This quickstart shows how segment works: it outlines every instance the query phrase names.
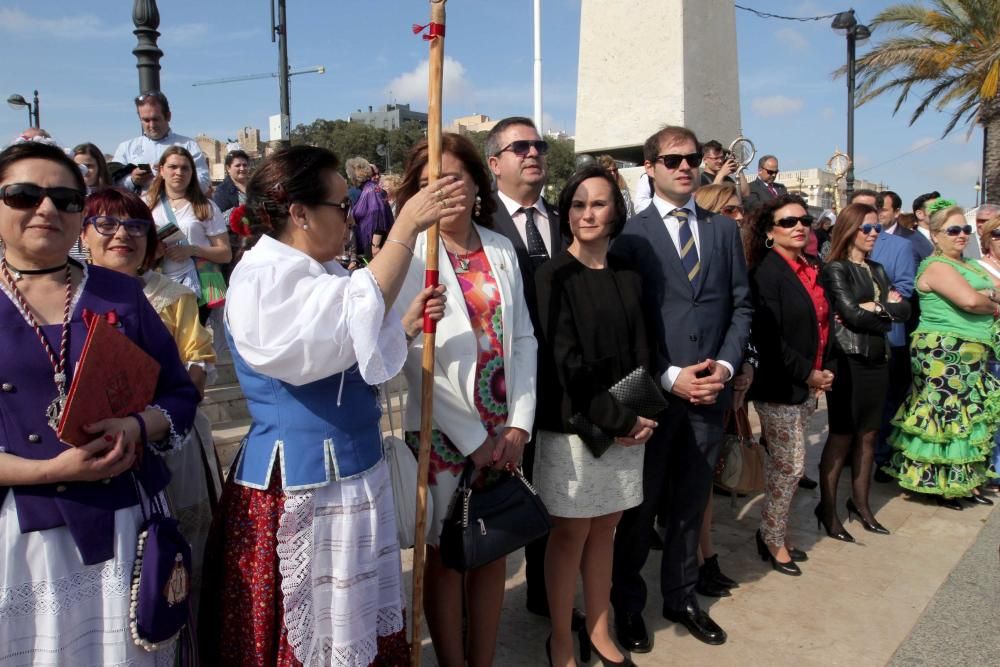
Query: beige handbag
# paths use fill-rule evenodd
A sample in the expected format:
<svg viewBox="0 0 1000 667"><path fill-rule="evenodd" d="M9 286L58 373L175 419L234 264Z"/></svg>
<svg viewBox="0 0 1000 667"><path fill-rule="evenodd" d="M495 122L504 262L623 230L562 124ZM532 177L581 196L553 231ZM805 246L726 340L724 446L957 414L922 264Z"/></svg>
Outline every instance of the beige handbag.
<svg viewBox="0 0 1000 667"><path fill-rule="evenodd" d="M720 457L715 469L715 485L734 495L756 494L765 488L765 461L767 454L762 446L754 440L746 405L742 407L728 412Z"/></svg>

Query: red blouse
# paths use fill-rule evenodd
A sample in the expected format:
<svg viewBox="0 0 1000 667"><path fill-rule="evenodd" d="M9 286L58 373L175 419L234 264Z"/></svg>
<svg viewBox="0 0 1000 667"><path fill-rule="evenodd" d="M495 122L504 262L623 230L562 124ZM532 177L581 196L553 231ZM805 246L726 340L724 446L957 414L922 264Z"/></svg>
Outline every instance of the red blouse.
<svg viewBox="0 0 1000 667"><path fill-rule="evenodd" d="M824 289L819 282L819 268L802 258L794 259L779 250L778 254L788 263L808 293L813 303L816 314L819 336L816 355L813 366L816 371L822 369L824 351L829 337L829 304L826 298Z"/></svg>

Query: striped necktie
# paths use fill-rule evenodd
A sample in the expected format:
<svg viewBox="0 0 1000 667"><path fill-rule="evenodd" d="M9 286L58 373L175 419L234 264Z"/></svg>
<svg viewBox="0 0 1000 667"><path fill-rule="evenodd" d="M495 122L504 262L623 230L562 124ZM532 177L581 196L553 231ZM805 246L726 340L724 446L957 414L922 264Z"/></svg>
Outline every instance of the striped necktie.
<svg viewBox="0 0 1000 667"><path fill-rule="evenodd" d="M678 235L679 256L685 271L691 283L696 282L700 267L700 262L688 218L689 214L685 209L678 208L671 211L670 215L676 218L679 224Z"/></svg>

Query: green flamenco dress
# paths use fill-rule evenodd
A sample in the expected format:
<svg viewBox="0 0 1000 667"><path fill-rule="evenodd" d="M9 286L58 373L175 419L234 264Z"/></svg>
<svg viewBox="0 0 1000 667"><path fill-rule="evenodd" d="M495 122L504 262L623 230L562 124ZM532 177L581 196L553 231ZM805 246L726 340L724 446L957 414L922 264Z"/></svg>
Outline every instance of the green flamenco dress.
<svg viewBox="0 0 1000 667"><path fill-rule="evenodd" d="M968 313L935 293L918 291L921 314L919 324L912 337L910 351L913 380L910 393L892 420L893 430L889 438L894 450L889 466L882 469L896 478L902 487L911 491L951 498L969 496L973 489L998 476L989 463L994 436L1000 426L1000 382L989 371L988 362L1000 349L996 320L992 316ZM975 290L993 287L989 274L977 266L941 256L930 256L918 269L917 279L932 262L944 262L954 267Z"/></svg>

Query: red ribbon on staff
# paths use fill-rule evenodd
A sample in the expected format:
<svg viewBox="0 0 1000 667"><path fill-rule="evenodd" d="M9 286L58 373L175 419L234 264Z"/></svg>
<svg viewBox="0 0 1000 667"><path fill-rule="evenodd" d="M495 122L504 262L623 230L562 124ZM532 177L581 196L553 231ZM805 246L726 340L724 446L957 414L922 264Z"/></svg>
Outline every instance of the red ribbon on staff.
<svg viewBox="0 0 1000 667"><path fill-rule="evenodd" d="M422 32L426 29L429 29L427 33L423 35L423 40L427 41L431 41L439 37L445 37L445 24L441 23L432 22L424 25L413 24L412 29L414 34L418 34Z"/></svg>
<svg viewBox="0 0 1000 667"><path fill-rule="evenodd" d="M425 287L437 287L440 273L436 270L429 270L425 270ZM428 334L436 332L436 322L425 312L423 320L423 332Z"/></svg>

